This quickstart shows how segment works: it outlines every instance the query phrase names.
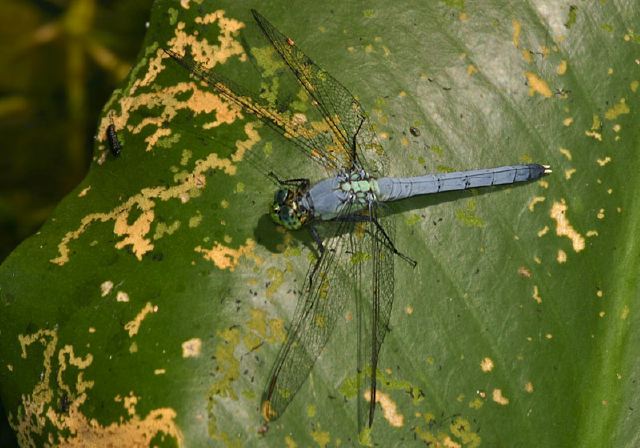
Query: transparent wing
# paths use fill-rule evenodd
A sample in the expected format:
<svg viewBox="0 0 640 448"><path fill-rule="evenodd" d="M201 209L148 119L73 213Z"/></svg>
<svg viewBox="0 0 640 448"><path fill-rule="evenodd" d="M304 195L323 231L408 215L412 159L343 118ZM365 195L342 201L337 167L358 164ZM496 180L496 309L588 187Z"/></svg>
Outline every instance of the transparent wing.
<svg viewBox="0 0 640 448"><path fill-rule="evenodd" d="M254 145L248 148L246 143L250 136L237 132L231 135L222 136L211 129L206 129L203 124L192 116L178 116L171 119L170 124L175 134L179 135L181 140L187 145L197 145L201 148L210 149L221 156L230 158L234 163L241 161L246 163L272 183L276 188L281 186L274 178L287 179L294 177L311 177L317 169L316 165L308 164L299 156L291 157L291 155L282 157L274 151L270 142L264 145ZM249 123L253 129L260 126L260 123Z"/></svg>
<svg viewBox="0 0 640 448"><path fill-rule="evenodd" d="M239 86L213 69L208 69L194 60L192 55L183 55L169 49L163 49L166 55L174 60L188 71L196 78L206 83L208 87L224 98L238 105L245 111L254 115L288 140L292 141L299 150L308 158L324 167L329 174L334 174L342 168L341 161L336 154L334 136L328 129L320 129L309 124L299 116L286 111L282 112L262 99L258 95Z"/></svg>
<svg viewBox="0 0 640 448"><path fill-rule="evenodd" d="M389 242L394 239L395 229L392 216L385 218L377 217L377 206L373 205L371 212L379 225L372 221L364 223L363 235L358 244L363 255L355 259L360 261L353 264L353 276L360 286L356 294L356 302L358 321L358 431L372 424L376 405L377 377L378 358L381 347L387 332L394 298L394 269L395 255Z"/></svg>
<svg viewBox="0 0 640 448"><path fill-rule="evenodd" d="M343 168L352 168L356 162L371 174L380 174L387 166L381 145L378 143L368 117L361 105L345 87L326 71L318 66L304 53L299 49L291 39L281 33L265 18L256 11L252 10L255 19L274 47L316 103L328 125L341 147L335 155ZM356 153L352 152L355 144Z"/></svg>
<svg viewBox="0 0 640 448"><path fill-rule="evenodd" d="M352 296L351 280L345 273L344 265L350 258L350 237L354 223L350 222L337 222L333 224L333 236L324 240L325 249L318 261L310 266L287 339L279 352L263 395L262 412L266 422L280 417L298 390L307 378L312 368L334 329L338 316L342 314L346 303Z"/></svg>

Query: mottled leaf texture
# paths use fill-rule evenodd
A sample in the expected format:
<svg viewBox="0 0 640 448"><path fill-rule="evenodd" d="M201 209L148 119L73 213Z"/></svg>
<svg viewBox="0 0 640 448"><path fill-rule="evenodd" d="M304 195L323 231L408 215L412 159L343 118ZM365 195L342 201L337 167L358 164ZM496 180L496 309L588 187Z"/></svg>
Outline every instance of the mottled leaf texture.
<svg viewBox="0 0 640 448"><path fill-rule="evenodd" d="M397 2L157 1L151 13L147 38L128 77L108 102L96 127L94 157L86 178L62 201L39 232L22 243L0 266L0 400L21 446L286 446L639 447L638 340L639 204L640 4L634 0L567 2L561 0ZM316 181L351 161L352 136L357 128L358 155L369 172L405 176L534 162L550 164L554 173L535 183L412 199L375 211L398 250L418 263L415 270L396 257L392 266L384 237L372 223L349 221L318 228L328 250L322 257L309 233L278 230L267 217L276 185L265 174ZM281 415L264 425L262 399L275 365L283 374L271 393L271 409ZM202 67L202 76L191 76L163 50L169 50ZM254 102L247 104L214 87L220 79ZM310 277L308 269L317 261L333 281ZM110 150L107 129L111 124L120 145L118 158ZM260 121L250 107L270 112L270 119ZM284 62L299 66L294 74Z"/></svg>

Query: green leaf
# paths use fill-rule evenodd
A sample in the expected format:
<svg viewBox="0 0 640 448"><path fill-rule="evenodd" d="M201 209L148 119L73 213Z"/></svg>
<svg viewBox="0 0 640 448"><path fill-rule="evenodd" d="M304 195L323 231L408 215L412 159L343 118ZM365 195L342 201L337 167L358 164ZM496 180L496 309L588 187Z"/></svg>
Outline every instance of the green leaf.
<svg viewBox="0 0 640 448"><path fill-rule="evenodd" d="M155 2L147 41L130 76L105 107L100 123L92 167L85 180L61 203L41 231L23 243L0 267L0 396L19 441L26 446L46 443L178 446L329 446L363 444L383 446L637 446L638 305L638 108L638 3L626 0L572 4L546 1L411 3L368 2L362 9L351 2L249 4L234 2ZM415 270L396 262L396 303L380 360L379 406L372 430L358 435L356 427L355 315L346 313L311 374L283 416L261 432L260 397L294 309L298 290L314 254L308 234L275 229L265 214L273 194L271 183L244 157L248 150L267 151L276 167L287 170L287 143L247 114L225 103L165 57L160 48L190 41L231 80L262 92L277 108L283 97L299 112L308 101L298 87L279 82L282 71L250 17L249 6L255 6L321 66L351 89L370 113L392 163L390 175L417 175L442 169L468 169L531 161L552 164L555 173L536 184L420 198L403 202L395 244L419 264ZM113 123L124 148L118 159L109 154L105 128ZM296 174L319 178L312 166L295 166Z"/></svg>

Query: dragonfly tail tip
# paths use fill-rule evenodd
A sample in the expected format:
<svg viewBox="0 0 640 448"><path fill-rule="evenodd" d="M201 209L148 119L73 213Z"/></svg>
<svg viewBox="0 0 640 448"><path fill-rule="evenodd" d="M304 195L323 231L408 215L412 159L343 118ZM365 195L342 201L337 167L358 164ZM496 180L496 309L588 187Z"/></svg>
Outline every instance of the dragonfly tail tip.
<svg viewBox="0 0 640 448"><path fill-rule="evenodd" d="M550 165L542 165L542 166L544 169L543 173L546 175L547 174L551 174L553 172Z"/></svg>

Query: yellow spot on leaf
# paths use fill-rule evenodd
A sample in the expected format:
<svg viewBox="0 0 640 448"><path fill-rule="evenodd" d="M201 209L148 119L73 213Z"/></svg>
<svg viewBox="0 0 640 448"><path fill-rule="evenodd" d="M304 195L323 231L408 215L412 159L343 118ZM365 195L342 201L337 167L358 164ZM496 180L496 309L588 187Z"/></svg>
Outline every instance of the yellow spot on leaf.
<svg viewBox="0 0 640 448"><path fill-rule="evenodd" d="M532 383L531 382L527 382L524 387L524 390L528 393L532 393L534 391L534 387Z"/></svg>
<svg viewBox="0 0 640 448"><path fill-rule="evenodd" d="M398 412L396 403L391 399L389 395L379 390L376 393L376 403L380 404L383 411L384 418L388 421L391 426L396 427L402 427L404 424L404 416ZM364 394L365 400L370 401L371 399L370 391L367 390Z"/></svg>
<svg viewBox="0 0 640 448"><path fill-rule="evenodd" d="M182 152L181 160L180 161L180 165L185 166L186 166L188 162L192 156L193 155L191 150L185 149Z"/></svg>
<svg viewBox="0 0 640 448"><path fill-rule="evenodd" d="M129 302L129 296L126 292L122 291L118 291L116 295L116 301L119 302Z"/></svg>
<svg viewBox="0 0 640 448"><path fill-rule="evenodd" d="M182 343L181 348L182 346L182 357L185 358L199 357L201 353L202 346L202 342L200 338L193 338Z"/></svg>
<svg viewBox="0 0 640 448"><path fill-rule="evenodd" d="M519 48L519 43L521 31L521 24L518 20L514 19L512 21L513 34L512 41L515 48Z"/></svg>
<svg viewBox="0 0 640 448"><path fill-rule="evenodd" d="M461 443L454 442L449 436L444 439L444 446L448 448L460 448L464 447L475 448L479 447L481 443L481 439L478 434L471 429L471 423L467 420L457 415L450 424L449 429L452 435L461 441Z"/></svg>
<svg viewBox="0 0 640 448"><path fill-rule="evenodd" d="M100 287L101 291L101 296L104 297L110 293L114 285L112 281L106 281L102 283Z"/></svg>
<svg viewBox="0 0 640 448"><path fill-rule="evenodd" d="M316 408L314 405L310 404L307 406L306 412L307 410L307 416L311 418L315 417L316 413Z"/></svg>
<svg viewBox="0 0 640 448"><path fill-rule="evenodd" d="M36 351L42 356L42 372L39 381L31 393L22 395L21 411L16 418L9 414L9 422L17 435L18 443L22 446L42 446L41 441L46 439L51 446L79 447L90 446L104 447L113 446L150 446L153 440L158 440L158 436L173 438L175 446L183 446L183 436L175 422L176 412L169 408L152 409L144 419L135 413L136 400L131 392L125 402L125 408L128 415L126 419L121 417L114 422L103 426L96 419L85 416L81 409L88 399L87 393L94 385L94 381L83 380L84 370L92 364L91 354L81 357L75 355L72 345L65 345L55 356L58 336L56 331L43 329L29 336L19 336L23 358L27 358L27 347L36 342L42 344L45 348ZM59 393L54 394L52 386L65 394L67 402L64 410L60 409ZM63 380L74 377L69 367L79 370L74 384L68 384ZM56 375L54 362L57 358L58 370Z"/></svg>
<svg viewBox="0 0 640 448"><path fill-rule="evenodd" d="M138 260L142 259L143 255L153 249L153 245L147 236L155 216L153 211L157 200L164 201L177 198L182 198L195 188L197 179L202 179L201 174L211 169L222 169L229 174L235 173L235 167L227 160L219 159L217 154L213 153L198 162L193 172L180 183L171 187L163 187L145 188L138 194L131 197L122 204L105 213L92 213L83 218L78 228L66 234L58 245L59 256L49 261L56 264L62 265L69 261L69 243L80 237L89 226L95 222L103 222L114 221L114 234L124 237L114 245L118 250L130 245ZM140 213L133 223L129 224L130 215L136 211Z"/></svg>
<svg viewBox="0 0 640 448"><path fill-rule="evenodd" d="M544 226L544 228L538 231L537 234L538 237L541 237L548 233L549 229L549 227L548 226Z"/></svg>
<svg viewBox="0 0 640 448"><path fill-rule="evenodd" d="M494 364L491 358L487 357L486 357L481 360L480 365L482 371L486 373L490 372L494 369Z"/></svg>
<svg viewBox="0 0 640 448"><path fill-rule="evenodd" d="M572 117L568 117L563 120L563 125L566 127L570 126L573 122L574 121Z"/></svg>
<svg viewBox="0 0 640 448"><path fill-rule="evenodd" d="M602 124L599 116L594 114L592 120L592 125L590 130L589 131L585 131L585 135L586 135L595 139L599 141L602 141L602 137L601 132Z"/></svg>
<svg viewBox="0 0 640 448"><path fill-rule="evenodd" d="M556 73L559 75L564 75L566 72L567 68L567 64L566 60L562 60L556 69Z"/></svg>
<svg viewBox="0 0 640 448"><path fill-rule="evenodd" d="M630 310L628 306L626 304L623 308L623 309L620 316L621 320L626 320L630 313Z"/></svg>
<svg viewBox="0 0 640 448"><path fill-rule="evenodd" d="M605 118L608 120L613 120L617 118L621 115L630 113L630 108L626 103L625 98L621 98L619 102L605 112Z"/></svg>
<svg viewBox="0 0 640 448"><path fill-rule="evenodd" d="M211 261L220 269L229 269L230 271L234 271L239 262L241 256L253 258L256 263L260 263L257 256L253 254L256 244L252 239L247 239L244 246L240 246L237 250L223 245L217 242L211 249L205 249L198 245L194 250L199 253L202 253L204 259Z"/></svg>
<svg viewBox="0 0 640 448"><path fill-rule="evenodd" d="M285 279L284 272L274 267L271 267L266 270L270 280L270 283L266 291L266 297L271 298L284 282Z"/></svg>
<svg viewBox="0 0 640 448"><path fill-rule="evenodd" d="M285 440L286 448L297 448L297 444L296 443L291 436L287 435L286 437L285 435Z"/></svg>
<svg viewBox="0 0 640 448"><path fill-rule="evenodd" d="M565 156L570 162L572 159L572 155L569 149L562 147L559 150L562 155Z"/></svg>
<svg viewBox="0 0 640 448"><path fill-rule="evenodd" d="M405 307L405 312L408 316L409 315L413 314L414 310L415 309L411 306L409 305Z"/></svg>
<svg viewBox="0 0 640 448"><path fill-rule="evenodd" d="M599 164L598 165L602 167L606 165L612 161L611 157L608 156L603 159L598 159L595 161Z"/></svg>
<svg viewBox="0 0 640 448"><path fill-rule="evenodd" d="M199 226L202 221L202 216L199 211L197 214L191 217L188 224L189 228L195 228Z"/></svg>
<svg viewBox="0 0 640 448"><path fill-rule="evenodd" d="M585 242L584 237L577 232L571 225L566 215L568 208L563 198L560 202L554 202L550 215L556 222L556 234L559 236L565 236L571 240L575 252L581 252L585 247Z"/></svg>
<svg viewBox="0 0 640 448"><path fill-rule="evenodd" d="M153 240L157 240L167 235L171 235L180 228L180 221L176 220L171 225L167 225L167 224L163 222L156 224L156 230L153 236Z"/></svg>
<svg viewBox="0 0 640 448"><path fill-rule="evenodd" d="M585 131L585 135L586 135L595 139L599 141L602 141L602 134L596 131Z"/></svg>
<svg viewBox="0 0 640 448"><path fill-rule="evenodd" d="M542 302L542 299L539 293L538 286L536 285L534 285L533 293L532 298L539 304L543 303Z"/></svg>
<svg viewBox="0 0 640 448"><path fill-rule="evenodd" d="M562 264L566 262L567 260L567 255L565 251L560 249L559 249L557 253L556 259L559 264Z"/></svg>
<svg viewBox="0 0 640 448"><path fill-rule="evenodd" d="M323 431L319 429L318 429L311 432L311 436L316 443L322 448L324 448L328 445L331 440L331 438L329 432Z"/></svg>
<svg viewBox="0 0 640 448"><path fill-rule="evenodd" d="M537 196L533 198L532 198L529 203L528 206L529 211L533 212L534 208L536 204L541 203L545 201L545 197L541 196Z"/></svg>
<svg viewBox="0 0 640 448"><path fill-rule="evenodd" d="M552 94L551 90L546 82L540 78L535 74L531 72L525 72L525 76L526 76L529 87L529 95L533 96L536 92L546 98L551 98Z"/></svg>
<svg viewBox="0 0 640 448"><path fill-rule="evenodd" d="M527 278L531 278L532 277L532 273L531 272L528 268L524 266L520 266L518 269L518 274L523 277Z"/></svg>
<svg viewBox="0 0 640 448"><path fill-rule="evenodd" d="M506 405L509 403L509 399L503 396L501 389L494 389L492 393L492 397L493 401L501 405Z"/></svg>
<svg viewBox="0 0 640 448"><path fill-rule="evenodd" d="M88 186L82 190L78 195L78 197L82 197L86 196L87 193L91 190L91 186Z"/></svg>
<svg viewBox="0 0 640 448"><path fill-rule="evenodd" d="M138 332L141 324L148 314L157 312L157 306L153 306L149 301L143 308L136 316L133 320L125 324L124 328L128 331L129 336L131 337L135 336Z"/></svg>
<svg viewBox="0 0 640 448"><path fill-rule="evenodd" d="M565 178L566 180L570 180L572 176L577 170L575 168L565 169Z"/></svg>

